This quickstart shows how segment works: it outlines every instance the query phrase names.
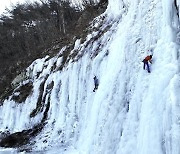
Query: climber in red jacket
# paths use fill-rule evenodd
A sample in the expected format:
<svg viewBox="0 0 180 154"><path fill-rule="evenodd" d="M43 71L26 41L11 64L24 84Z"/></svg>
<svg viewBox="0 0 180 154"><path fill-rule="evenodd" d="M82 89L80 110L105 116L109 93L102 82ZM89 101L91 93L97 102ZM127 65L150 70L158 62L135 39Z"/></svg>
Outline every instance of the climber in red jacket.
<svg viewBox="0 0 180 154"><path fill-rule="evenodd" d="M144 63L143 69L145 69L145 64L147 66L147 70L149 74L150 72L150 70L148 62L150 62L152 65L152 55L147 56L142 62Z"/></svg>

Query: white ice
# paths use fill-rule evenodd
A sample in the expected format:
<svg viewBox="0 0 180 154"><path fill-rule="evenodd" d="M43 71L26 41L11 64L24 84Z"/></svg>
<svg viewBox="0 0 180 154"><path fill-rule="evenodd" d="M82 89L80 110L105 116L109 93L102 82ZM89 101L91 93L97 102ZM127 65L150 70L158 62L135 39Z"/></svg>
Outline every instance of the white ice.
<svg viewBox="0 0 180 154"><path fill-rule="evenodd" d="M104 24L99 28L99 32L110 26L110 28L106 31L95 41L86 46L86 44L98 34L98 32L94 32L88 36L84 43L81 44L81 40L76 41L73 51L79 50L79 58L75 61L70 60L68 64L61 70L51 71L52 65L60 66L62 62L62 58L57 56L48 60L45 58L36 60L27 70L32 70L33 92L26 100L25 102L19 105L9 99L0 107L0 117L1 131L9 130L11 133L30 128L42 120L43 113L39 113L34 117L30 119L29 115L36 106L40 84L48 77L45 82L43 96L49 84L54 82L53 88L46 97L45 105L50 97L50 107L47 122L42 132L33 139L36 143L33 148L34 153L43 152L49 154L55 153L74 154L163 154L180 154L180 79L179 68L180 58L179 43L177 38L177 34L179 30L179 21L175 9L174 2L170 0L109 0L109 4L105 13L101 16L105 16L104 22L100 16L96 19L95 27L102 23ZM153 63L150 65L151 73L147 73L143 68L142 59L149 54L153 54ZM100 82L97 92L93 92L94 85L93 80L95 74L98 78ZM36 75L40 72L39 76Z"/></svg>

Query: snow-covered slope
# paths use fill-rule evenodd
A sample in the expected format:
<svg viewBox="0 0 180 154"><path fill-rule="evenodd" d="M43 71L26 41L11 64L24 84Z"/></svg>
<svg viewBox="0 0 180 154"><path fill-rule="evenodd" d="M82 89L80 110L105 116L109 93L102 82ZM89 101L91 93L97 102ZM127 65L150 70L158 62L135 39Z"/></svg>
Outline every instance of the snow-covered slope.
<svg viewBox="0 0 180 154"><path fill-rule="evenodd" d="M180 61L179 56L179 38L177 38L179 27L178 18L175 6L173 0L134 0L130 1L126 0L109 0L108 8L104 14L96 18L92 25L94 31L88 35L84 42L80 39L76 41L74 48L71 52L73 58L69 58L69 61L61 70L63 61L61 53L66 52L66 47L61 50L58 55L52 58L46 57L35 61L26 70L31 73L30 78L21 83L21 86L16 89L11 97L5 100L0 108L0 117L1 131L4 132L8 130L10 134L36 128L41 124L43 125L30 141L32 149L32 153L36 153L41 150L43 153L104 154L180 154L180 84L179 65ZM149 54L153 54L153 63L151 66L151 74L142 68L142 59ZM17 90L24 85L32 88L27 98L20 103L13 101L18 99L23 90ZM95 74L99 80L99 86L96 92L93 92L94 85L93 80ZM2 149L3 152L8 149Z"/></svg>

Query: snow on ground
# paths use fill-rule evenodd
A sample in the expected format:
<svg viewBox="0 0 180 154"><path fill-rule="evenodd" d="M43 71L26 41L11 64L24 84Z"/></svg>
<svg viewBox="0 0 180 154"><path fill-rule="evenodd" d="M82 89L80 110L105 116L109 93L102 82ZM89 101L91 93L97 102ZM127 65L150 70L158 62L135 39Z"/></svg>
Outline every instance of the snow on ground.
<svg viewBox="0 0 180 154"><path fill-rule="evenodd" d="M174 10L173 2L169 0L141 0L127 1L109 0L108 8L106 12L107 16L103 25L100 30L104 28L108 25L112 27L92 44L84 48L85 43L80 45L80 40L76 41L75 50L79 49L80 53L84 53L83 57L76 62L69 63L66 68L61 71L50 72L51 68L56 61L59 66L62 61L61 58L55 57L49 60L43 59L36 60L30 67L33 71L33 93L24 103L18 105L8 99L0 109L1 120L0 122L2 131L7 129L13 132L29 128L39 122L42 117L42 113L37 114L33 119L28 116L36 106L40 85L49 73L50 74L44 84L44 89L48 89L48 85L53 82L53 89L47 95L45 101L46 105L50 99L50 108L48 114L48 121L43 130L37 137L33 139L36 143L33 148L36 153L44 151L44 153L85 154L108 154L112 153L123 154L180 154L180 149L179 145L180 141L180 102L179 47L176 37L178 29L178 19ZM153 54L153 63L151 66L151 74L142 68L142 59L149 54ZM93 93L94 84L93 79L95 74L98 78L100 82L97 92ZM96 32L91 35L87 36L87 41L97 34ZM37 77L38 72L42 73ZM98 48L98 54L95 56ZM43 96L46 96L44 91Z"/></svg>

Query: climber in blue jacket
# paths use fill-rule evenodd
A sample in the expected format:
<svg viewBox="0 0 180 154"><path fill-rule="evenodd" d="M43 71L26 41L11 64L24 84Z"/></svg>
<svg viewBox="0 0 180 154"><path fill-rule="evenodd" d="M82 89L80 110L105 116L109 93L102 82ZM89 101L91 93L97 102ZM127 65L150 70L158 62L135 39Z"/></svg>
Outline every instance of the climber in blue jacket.
<svg viewBox="0 0 180 154"><path fill-rule="evenodd" d="M93 80L94 78L94 84L95 86L93 91L94 93L96 89L97 91L99 84L99 82L96 76L94 76Z"/></svg>

